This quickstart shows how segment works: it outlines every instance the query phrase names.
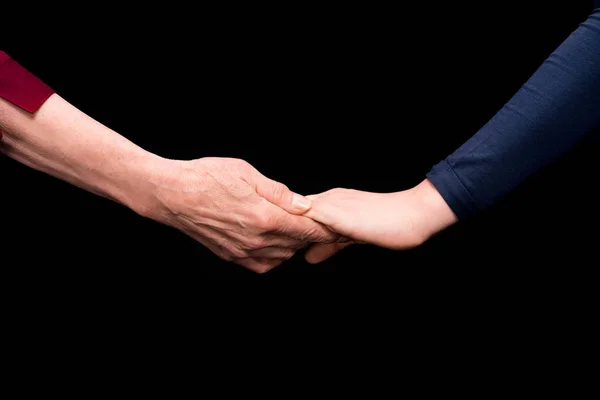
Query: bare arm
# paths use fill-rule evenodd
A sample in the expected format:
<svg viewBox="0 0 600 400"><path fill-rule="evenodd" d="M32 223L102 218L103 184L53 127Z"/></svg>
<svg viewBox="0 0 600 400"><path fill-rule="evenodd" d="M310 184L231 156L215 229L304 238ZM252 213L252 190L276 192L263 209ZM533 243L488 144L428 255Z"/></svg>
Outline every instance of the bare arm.
<svg viewBox="0 0 600 400"><path fill-rule="evenodd" d="M28 166L126 206L139 214L180 230L201 243L221 258L237 263L257 272L264 272L278 265L310 242L331 242L340 237L318 223L301 215L311 205L308 200L292 192L282 184L267 178L243 160L228 158L204 158L190 161L170 160L146 151L71 105L0 50L0 152Z"/></svg>
<svg viewBox="0 0 600 400"><path fill-rule="evenodd" d="M140 213L144 213L143 207L148 204L148 196L153 190L149 179L165 160L141 148L74 107L57 94L53 94L35 113L31 114L0 98L0 128L3 132L3 137L0 143L0 152L28 166L63 180L91 192L122 204Z"/></svg>

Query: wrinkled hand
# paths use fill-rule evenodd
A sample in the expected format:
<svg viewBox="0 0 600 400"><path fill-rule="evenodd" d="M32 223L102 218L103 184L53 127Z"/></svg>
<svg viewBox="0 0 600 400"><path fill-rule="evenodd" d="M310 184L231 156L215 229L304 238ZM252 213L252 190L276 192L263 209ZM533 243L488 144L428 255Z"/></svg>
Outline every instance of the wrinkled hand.
<svg viewBox="0 0 600 400"><path fill-rule="evenodd" d="M290 191L285 185L267 178L244 160L230 158L203 158L192 161L179 161L169 160L162 172L154 178L155 194L146 216L176 228L198 241L224 260L228 260L260 273L266 272L293 256L295 252L312 242L327 243L334 242L340 237L322 225L305 216L295 215L304 213L311 204L306 199Z"/></svg>
<svg viewBox="0 0 600 400"><path fill-rule="evenodd" d="M351 240L344 243L315 244L305 254L306 260L312 263L318 263L330 257L342 249L356 242L371 244L395 250L406 250L420 245L433 235L456 221L456 217L430 182L426 180L414 188L396 193L375 193L342 188L333 189L318 195L307 196L312 202L312 206L304 215L324 224L331 230Z"/></svg>

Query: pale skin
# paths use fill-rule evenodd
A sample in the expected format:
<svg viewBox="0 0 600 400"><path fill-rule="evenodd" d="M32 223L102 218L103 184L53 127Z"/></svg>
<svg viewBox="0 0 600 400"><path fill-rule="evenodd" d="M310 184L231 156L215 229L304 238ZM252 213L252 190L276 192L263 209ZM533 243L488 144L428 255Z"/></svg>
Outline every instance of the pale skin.
<svg viewBox="0 0 600 400"><path fill-rule="evenodd" d="M245 161L231 158L204 158L188 161L166 159L141 148L71 105L57 94L53 94L35 114L29 114L0 97L0 128L3 133L0 152L26 165L121 204L141 215L180 230L199 242L221 258L238 264L258 273L265 273L290 258L300 249L314 243L305 256L310 263L320 262L352 243L367 243L392 249L402 250L418 246L435 234L456 222L457 218L428 179L411 189L394 193L373 193L347 189L335 189L316 195L304 197L292 192L283 184L267 178Z"/></svg>
<svg viewBox="0 0 600 400"><path fill-rule="evenodd" d="M330 257L342 249L354 243L365 243L396 250L406 250L419 246L434 235L458 221L456 216L430 181L426 179L413 188L395 193L375 193L341 188L333 189L317 195L307 196L312 202L312 206L305 215L328 226L333 231L353 240L344 243L314 244L305 254L306 260L312 263L318 263Z"/></svg>
<svg viewBox="0 0 600 400"><path fill-rule="evenodd" d="M231 158L202 158L190 161L170 160L148 152L74 107L57 94L53 94L33 115L0 98L0 128L4 135L0 143L0 152L30 167L51 175L93 193L124 205L140 215L173 227L185 233L205 246L218 256L259 273L266 272L293 256L295 252L311 243L331 243L339 240L339 235L332 232L323 225L301 214L310 207L310 201L290 191L285 185L267 178L245 161Z"/></svg>

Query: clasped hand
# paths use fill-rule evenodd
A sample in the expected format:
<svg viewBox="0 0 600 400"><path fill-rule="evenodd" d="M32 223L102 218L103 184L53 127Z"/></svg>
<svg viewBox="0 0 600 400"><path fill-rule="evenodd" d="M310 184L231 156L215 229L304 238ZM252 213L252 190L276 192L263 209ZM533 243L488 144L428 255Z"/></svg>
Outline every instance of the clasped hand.
<svg viewBox="0 0 600 400"><path fill-rule="evenodd" d="M166 160L152 177L153 195L140 214L178 229L204 245L219 257L260 273L266 272L290 258L300 249L313 245L304 255L308 261L314 263L324 260L343 248L355 242L372 244L393 249L405 249L417 246L427 239L431 231L423 212L423 200L418 189L386 194L344 189L335 189L319 194L304 197L291 191L283 184L267 178L244 160L229 158L202 158L197 160L187 161Z"/></svg>

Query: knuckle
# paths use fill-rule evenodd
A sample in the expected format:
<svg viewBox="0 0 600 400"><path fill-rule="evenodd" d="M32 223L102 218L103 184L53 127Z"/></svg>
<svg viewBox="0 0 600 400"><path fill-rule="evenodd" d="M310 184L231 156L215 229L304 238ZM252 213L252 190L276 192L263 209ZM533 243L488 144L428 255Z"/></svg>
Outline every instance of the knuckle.
<svg viewBox="0 0 600 400"><path fill-rule="evenodd" d="M284 261L282 260L280 261L275 263L265 264L262 265L258 268L261 274L268 272L273 269L280 265Z"/></svg>
<svg viewBox="0 0 600 400"><path fill-rule="evenodd" d="M273 216L269 213L263 212L257 212L253 217L252 224L257 228L262 231L271 231L274 225L274 220Z"/></svg>
<svg viewBox="0 0 600 400"><path fill-rule="evenodd" d="M291 248L295 250L299 250L304 248L308 246L310 242L298 240L298 241L290 245Z"/></svg>
<svg viewBox="0 0 600 400"><path fill-rule="evenodd" d="M305 241L325 243L335 242L339 237L339 235L324 228L320 227L313 227L306 230L301 233L299 239Z"/></svg>
<svg viewBox="0 0 600 400"><path fill-rule="evenodd" d="M256 250L264 248L267 244L265 239L263 237L257 236L253 236L245 238L244 243L245 250L249 251Z"/></svg>
<svg viewBox="0 0 600 400"><path fill-rule="evenodd" d="M281 259L285 260L289 260L290 259L295 255L296 251L292 249L288 249L282 253Z"/></svg>
<svg viewBox="0 0 600 400"><path fill-rule="evenodd" d="M260 227L267 233L276 231L282 224L282 220L281 216L276 214L270 213L264 213L262 216L261 223Z"/></svg>
<svg viewBox="0 0 600 400"><path fill-rule="evenodd" d="M275 265L262 262L254 262L250 263L244 262L238 262L238 264L243 266L258 274L263 274L269 271L277 265Z"/></svg>
<svg viewBox="0 0 600 400"><path fill-rule="evenodd" d="M236 166L235 167L243 170L251 167L250 163L245 160L235 158L237 159L231 159L232 166Z"/></svg>
<svg viewBox="0 0 600 400"><path fill-rule="evenodd" d="M219 255L223 260L230 262L235 260L232 254L228 252L225 252Z"/></svg>
<svg viewBox="0 0 600 400"><path fill-rule="evenodd" d="M254 268L254 271L259 274L264 274L268 272L271 268L270 266L262 265Z"/></svg>
<svg viewBox="0 0 600 400"><path fill-rule="evenodd" d="M311 241L315 239L315 237L314 230L312 229L308 230L307 230L299 232L298 237L299 240L304 241Z"/></svg>
<svg viewBox="0 0 600 400"><path fill-rule="evenodd" d="M282 199L289 190L289 188L284 184L280 182L274 182L274 183L271 187L271 194L273 198L277 200Z"/></svg>
<svg viewBox="0 0 600 400"><path fill-rule="evenodd" d="M337 188L333 189L333 194L337 195L350 194L355 191L354 189L342 188Z"/></svg>
<svg viewBox="0 0 600 400"><path fill-rule="evenodd" d="M248 253L244 250L236 247L229 250L229 253L234 261L236 259L241 259L246 258L248 257Z"/></svg>
<svg viewBox="0 0 600 400"><path fill-rule="evenodd" d="M327 196L336 197L341 197L351 195L356 191L355 189L339 188L334 188L322 193L320 196L329 197Z"/></svg>
<svg viewBox="0 0 600 400"><path fill-rule="evenodd" d="M332 188L322 193L323 195L328 194L326 195L336 194L341 192L345 190L342 188Z"/></svg>
<svg viewBox="0 0 600 400"><path fill-rule="evenodd" d="M303 231L299 233L299 240L304 241L319 241L321 237L321 236L317 229L315 228L310 228L308 229Z"/></svg>

